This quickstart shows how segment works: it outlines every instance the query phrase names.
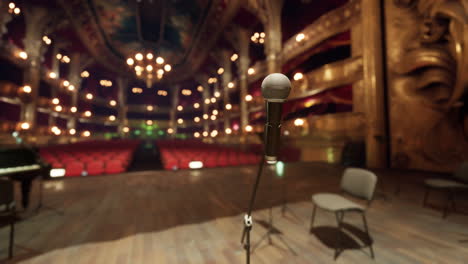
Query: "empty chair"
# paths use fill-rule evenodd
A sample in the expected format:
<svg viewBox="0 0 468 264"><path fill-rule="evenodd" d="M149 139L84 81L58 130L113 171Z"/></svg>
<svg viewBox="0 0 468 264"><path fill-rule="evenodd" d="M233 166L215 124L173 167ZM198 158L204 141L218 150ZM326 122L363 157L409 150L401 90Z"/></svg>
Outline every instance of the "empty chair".
<svg viewBox="0 0 468 264"><path fill-rule="evenodd" d="M452 179L440 179L434 178L426 179L424 183L426 188L426 190L423 202L423 206L426 206L430 191L435 190L442 191L446 193L446 199L443 211L443 217L445 218L448 214L450 203L455 211L455 194L459 192L468 192L468 161L463 162L454 173Z"/></svg>
<svg viewBox="0 0 468 264"><path fill-rule="evenodd" d="M107 161L105 167L105 173L108 174L112 174L121 173L125 171L125 168L121 161L117 160L109 160L111 161Z"/></svg>
<svg viewBox="0 0 468 264"><path fill-rule="evenodd" d="M339 231L338 246L335 251L335 260L344 249L341 244L342 238L343 220L345 212L356 212L362 214L362 217L365 231L369 239L369 245L372 258L374 258L374 253L365 215L366 207L347 199L341 195L330 193L320 193L318 194L312 195L312 201L314 205L311 220L311 225L310 230L313 231L313 225L317 207L327 211L335 213ZM377 181L377 177L374 173L364 169L353 168L349 168L344 171L341 182L341 190L354 197L366 200L368 206L372 200Z"/></svg>
<svg viewBox="0 0 468 264"><path fill-rule="evenodd" d="M86 167L88 175L99 175L104 173L104 163L101 161L92 161L94 162L87 163L87 165Z"/></svg>
<svg viewBox="0 0 468 264"><path fill-rule="evenodd" d="M8 258L12 258L13 254L14 237L16 214L15 208L14 193L14 187L13 182L4 179L0 179L0 221L2 225L6 224L10 225L9 241Z"/></svg>
<svg viewBox="0 0 468 264"><path fill-rule="evenodd" d="M73 161L75 162L71 162L65 165L65 176L72 176L70 177L77 176L81 176L84 169L84 166L82 162L81 162Z"/></svg>

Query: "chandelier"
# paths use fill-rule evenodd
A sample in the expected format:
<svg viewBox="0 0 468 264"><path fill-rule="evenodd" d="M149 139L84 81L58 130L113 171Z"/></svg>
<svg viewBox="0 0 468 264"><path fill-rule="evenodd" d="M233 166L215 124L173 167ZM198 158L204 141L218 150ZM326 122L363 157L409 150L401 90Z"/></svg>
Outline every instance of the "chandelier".
<svg viewBox="0 0 468 264"><path fill-rule="evenodd" d="M170 64L164 64L165 62L164 58L160 57L154 59L154 55L151 53L147 53L145 57L142 53L137 53L132 57L127 58L127 64L134 69L136 75L138 79L145 80L147 88L151 88L154 83L161 80L166 72L170 72L172 68Z"/></svg>

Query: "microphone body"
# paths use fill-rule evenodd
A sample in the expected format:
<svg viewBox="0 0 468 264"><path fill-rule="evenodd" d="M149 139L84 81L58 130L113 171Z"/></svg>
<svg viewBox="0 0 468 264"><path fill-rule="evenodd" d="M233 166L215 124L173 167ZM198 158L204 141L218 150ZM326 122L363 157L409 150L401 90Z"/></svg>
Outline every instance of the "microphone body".
<svg viewBox="0 0 468 264"><path fill-rule="evenodd" d="M265 144L265 158L267 163L275 163L277 159L277 155L280 143L281 127L281 123L282 103L278 102L272 102L266 101L266 112L267 114L266 119L264 140Z"/></svg>
<svg viewBox="0 0 468 264"><path fill-rule="evenodd" d="M291 88L291 84L289 80L285 75L278 73L274 73L267 76L262 83L262 94L266 102L266 113L265 136L264 145L265 143L265 159L267 163L272 164L276 163L277 159L277 155L280 143L281 127L282 104L288 96Z"/></svg>

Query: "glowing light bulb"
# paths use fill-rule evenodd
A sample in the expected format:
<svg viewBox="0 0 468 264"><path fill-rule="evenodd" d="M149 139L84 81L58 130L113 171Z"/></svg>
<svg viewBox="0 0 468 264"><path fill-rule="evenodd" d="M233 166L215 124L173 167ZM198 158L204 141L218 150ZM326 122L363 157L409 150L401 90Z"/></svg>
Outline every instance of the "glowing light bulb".
<svg viewBox="0 0 468 264"><path fill-rule="evenodd" d="M253 68L249 68L247 73L249 74L247 75L253 75L255 73L255 69Z"/></svg>
<svg viewBox="0 0 468 264"><path fill-rule="evenodd" d="M167 131L168 134L172 134L174 131L174 129L170 128L168 128Z"/></svg>
<svg viewBox="0 0 468 264"><path fill-rule="evenodd" d="M154 58L152 57L154 57L152 53L148 53L146 56L147 59L150 60Z"/></svg>
<svg viewBox="0 0 468 264"><path fill-rule="evenodd" d="M151 65L147 65L146 68L147 71L150 72L153 70L153 66Z"/></svg>
<svg viewBox="0 0 468 264"><path fill-rule="evenodd" d="M139 61L143 60L143 55L141 53L137 53L135 56L135 59Z"/></svg>
<svg viewBox="0 0 468 264"><path fill-rule="evenodd" d="M200 122L200 117L195 117L194 120L196 123Z"/></svg>
<svg viewBox="0 0 468 264"><path fill-rule="evenodd" d="M210 104L210 98L209 100L208 98L204 100L205 105L206 104Z"/></svg>
<svg viewBox="0 0 468 264"><path fill-rule="evenodd" d="M110 100L109 104L112 106L116 106L117 102L114 100Z"/></svg>
<svg viewBox="0 0 468 264"><path fill-rule="evenodd" d="M304 119L298 118L296 120L295 118L294 125L297 126L303 126L305 122Z"/></svg>
<svg viewBox="0 0 468 264"><path fill-rule="evenodd" d="M216 98L214 97L212 97L210 101L212 102L210 103L216 103Z"/></svg>
<svg viewBox="0 0 468 264"><path fill-rule="evenodd" d="M229 82L228 84L228 88L231 89L235 87L234 83L233 82Z"/></svg>
<svg viewBox="0 0 468 264"><path fill-rule="evenodd" d="M299 42L303 41L305 38L305 34L303 33L299 33L296 37L296 41Z"/></svg>
<svg viewBox="0 0 468 264"><path fill-rule="evenodd" d="M75 135L76 133L76 129L73 129L73 128L69 130L69 134L71 135Z"/></svg>
<svg viewBox="0 0 468 264"><path fill-rule="evenodd" d="M84 131L82 135L85 137L90 137L91 135L90 131Z"/></svg>
<svg viewBox="0 0 468 264"><path fill-rule="evenodd" d="M146 125L150 126L153 125L153 121L151 120L147 120L146 123Z"/></svg>
<svg viewBox="0 0 468 264"><path fill-rule="evenodd" d="M200 137L200 133L199 132L195 132L194 135L195 138L199 138Z"/></svg>
<svg viewBox="0 0 468 264"><path fill-rule="evenodd" d="M61 112L63 109L63 107L59 105L55 106L55 111L57 112Z"/></svg>
<svg viewBox="0 0 468 264"><path fill-rule="evenodd" d="M167 64L164 66L164 70L168 72L170 72L172 69L171 65Z"/></svg>
<svg viewBox="0 0 468 264"><path fill-rule="evenodd" d="M163 64L164 63L164 59L162 57L158 57L156 60L156 63L159 64Z"/></svg>
<svg viewBox="0 0 468 264"><path fill-rule="evenodd" d="M203 119L207 120L209 118L208 114L204 114L203 117Z"/></svg>
<svg viewBox="0 0 468 264"><path fill-rule="evenodd" d="M200 104L198 103L194 103L193 107L196 109L198 109L200 106Z"/></svg>
<svg viewBox="0 0 468 264"><path fill-rule="evenodd" d="M216 91L214 94L215 97L220 97L220 95L221 95L219 91Z"/></svg>
<svg viewBox="0 0 468 264"><path fill-rule="evenodd" d="M22 51L20 52L19 53L19 57L24 60L26 60L28 58L28 54L26 52Z"/></svg>
<svg viewBox="0 0 468 264"><path fill-rule="evenodd" d="M197 88L198 93L199 92L203 92L204 89L203 86L199 85Z"/></svg>
<svg viewBox="0 0 468 264"><path fill-rule="evenodd" d="M108 119L111 121L115 121L116 119L117 118L113 115L110 115Z"/></svg>
<svg viewBox="0 0 468 264"><path fill-rule="evenodd" d="M183 122L184 122L182 118L180 118L177 120L178 124L183 124Z"/></svg>
<svg viewBox="0 0 468 264"><path fill-rule="evenodd" d="M74 106L70 108L70 110L72 113L76 113L77 111L77 107Z"/></svg>
<svg viewBox="0 0 468 264"><path fill-rule="evenodd" d="M181 111L183 110L183 106L179 105L178 107L177 105L177 110L180 111Z"/></svg>
<svg viewBox="0 0 468 264"><path fill-rule="evenodd" d="M231 134L232 132L231 128L226 128L225 131L226 134Z"/></svg>
<svg viewBox="0 0 468 264"><path fill-rule="evenodd" d="M75 86L73 85L69 85L67 89L70 91L74 91L75 90Z"/></svg>
<svg viewBox="0 0 468 264"><path fill-rule="evenodd" d="M91 100L93 99L93 94L89 93L86 94L86 99Z"/></svg>
<svg viewBox="0 0 468 264"><path fill-rule="evenodd" d="M54 72L50 72L49 74L49 78L54 79L58 78L57 77L57 74Z"/></svg>
<svg viewBox="0 0 468 264"><path fill-rule="evenodd" d="M248 132L252 132L253 131L253 127L251 125L247 125L245 128L245 131Z"/></svg>
<svg viewBox="0 0 468 264"><path fill-rule="evenodd" d="M253 100L253 99L252 95L249 95L249 94L245 96L245 101L249 102Z"/></svg>
<svg viewBox="0 0 468 264"><path fill-rule="evenodd" d="M22 87L22 91L25 93L29 93L28 94L32 92L32 90L31 86L27 85L26 85Z"/></svg>
<svg viewBox="0 0 468 264"><path fill-rule="evenodd" d="M299 73L295 73L293 77L293 79L297 81L303 79L303 77L304 77L302 73L298 72Z"/></svg>
<svg viewBox="0 0 468 264"><path fill-rule="evenodd" d="M208 136L208 132L206 131L205 131L202 133L204 137L207 137Z"/></svg>
<svg viewBox="0 0 468 264"><path fill-rule="evenodd" d="M231 57L231 61L233 61L233 62L237 60L239 56L237 55L239 54L234 53Z"/></svg>
<svg viewBox="0 0 468 264"><path fill-rule="evenodd" d="M221 69L220 67L217 71L218 75L220 75L224 73L224 68L221 67Z"/></svg>
<svg viewBox="0 0 468 264"><path fill-rule="evenodd" d="M124 133L128 133L130 130L130 128L128 127L123 127L122 130Z"/></svg>
<svg viewBox="0 0 468 264"><path fill-rule="evenodd" d="M232 109L232 105L230 104L226 104L225 107L226 110L231 110Z"/></svg>
<svg viewBox="0 0 468 264"><path fill-rule="evenodd" d="M30 128L30 124L27 122L22 122L20 126L22 130L28 130Z"/></svg>
<svg viewBox="0 0 468 264"><path fill-rule="evenodd" d="M147 111L153 111L154 107L151 105L149 105L146 107Z"/></svg>

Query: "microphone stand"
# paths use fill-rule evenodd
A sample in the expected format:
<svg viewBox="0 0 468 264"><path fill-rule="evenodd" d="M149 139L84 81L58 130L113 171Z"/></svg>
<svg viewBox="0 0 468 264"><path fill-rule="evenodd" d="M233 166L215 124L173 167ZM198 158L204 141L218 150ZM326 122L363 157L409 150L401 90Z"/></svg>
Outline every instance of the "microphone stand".
<svg viewBox="0 0 468 264"><path fill-rule="evenodd" d="M251 232L253 222L251 214L253 209L254 204L258 187L263 170L264 165L265 161L265 155L262 155L262 157L259 165L257 174L255 182L251 196L249 205L247 213L244 217L244 227L242 236L241 240L241 244L243 244L245 252L246 252L246 264L250 264L250 250L251 246L250 239L250 230Z"/></svg>

